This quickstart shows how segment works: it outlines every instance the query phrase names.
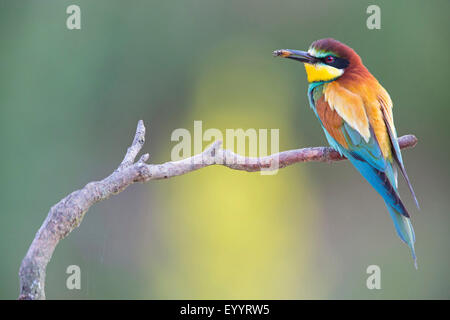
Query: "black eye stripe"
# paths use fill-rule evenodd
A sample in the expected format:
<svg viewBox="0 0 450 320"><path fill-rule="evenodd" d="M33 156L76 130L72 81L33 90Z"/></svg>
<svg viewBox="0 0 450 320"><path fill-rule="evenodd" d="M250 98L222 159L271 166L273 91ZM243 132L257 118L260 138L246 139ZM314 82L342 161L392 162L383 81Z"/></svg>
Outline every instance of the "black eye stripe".
<svg viewBox="0 0 450 320"><path fill-rule="evenodd" d="M324 57L320 59L322 63L326 64L339 69L343 69L347 67L349 65L349 61L347 59L334 56L332 56L334 59L335 60L331 62L327 62L327 57Z"/></svg>

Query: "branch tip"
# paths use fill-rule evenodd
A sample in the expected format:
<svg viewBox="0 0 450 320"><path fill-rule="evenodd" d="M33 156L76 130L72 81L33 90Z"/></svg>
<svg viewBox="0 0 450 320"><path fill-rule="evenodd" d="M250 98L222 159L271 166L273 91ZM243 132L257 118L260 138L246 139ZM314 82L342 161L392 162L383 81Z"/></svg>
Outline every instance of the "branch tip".
<svg viewBox="0 0 450 320"><path fill-rule="evenodd" d="M146 154L143 154L140 159L139 162L145 163L145 162L149 160L150 156L147 152Z"/></svg>

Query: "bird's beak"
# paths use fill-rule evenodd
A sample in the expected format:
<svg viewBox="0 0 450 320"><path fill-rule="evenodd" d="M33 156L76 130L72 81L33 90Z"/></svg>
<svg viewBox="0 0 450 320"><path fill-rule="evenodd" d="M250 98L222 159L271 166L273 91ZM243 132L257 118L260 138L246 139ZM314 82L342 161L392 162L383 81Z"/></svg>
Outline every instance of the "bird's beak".
<svg viewBox="0 0 450 320"><path fill-rule="evenodd" d="M316 62L316 58L308 54L308 53L304 51L285 49L281 49L279 50L275 50L273 53L274 56L292 59L295 60L306 63L312 64Z"/></svg>

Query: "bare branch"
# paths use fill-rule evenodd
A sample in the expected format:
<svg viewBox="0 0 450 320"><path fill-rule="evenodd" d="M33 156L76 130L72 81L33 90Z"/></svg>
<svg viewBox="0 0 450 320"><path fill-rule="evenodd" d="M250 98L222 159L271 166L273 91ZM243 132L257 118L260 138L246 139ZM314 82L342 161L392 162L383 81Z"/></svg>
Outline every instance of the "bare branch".
<svg viewBox="0 0 450 320"><path fill-rule="evenodd" d="M221 148L222 142L217 140L201 153L186 159L154 165L145 163L149 158L149 154L145 154L135 163L135 159L145 143L145 127L141 119L138 124L133 142L117 170L103 180L88 183L85 187L70 194L51 208L46 219L37 233L20 267L19 273L20 283L20 294L19 299L45 299L45 276L46 268L58 243L77 227L79 226L85 214L92 205L122 191L130 185L136 182L144 182L157 179L164 179L185 174L212 165L222 165L235 170L253 171L270 170L281 168L300 162L309 162L313 161L326 162L345 160L337 152L330 148L324 147L316 147L285 151L277 154L259 158L250 158L242 156ZM414 147L417 142L417 138L411 134L399 138L400 148Z"/></svg>
<svg viewBox="0 0 450 320"><path fill-rule="evenodd" d="M136 157L145 143L145 134L146 130L144 124L142 120L139 120L138 123L135 136L131 146L129 147L125 156L123 160L118 169L118 170L122 170L123 168L128 167L132 164L134 163Z"/></svg>

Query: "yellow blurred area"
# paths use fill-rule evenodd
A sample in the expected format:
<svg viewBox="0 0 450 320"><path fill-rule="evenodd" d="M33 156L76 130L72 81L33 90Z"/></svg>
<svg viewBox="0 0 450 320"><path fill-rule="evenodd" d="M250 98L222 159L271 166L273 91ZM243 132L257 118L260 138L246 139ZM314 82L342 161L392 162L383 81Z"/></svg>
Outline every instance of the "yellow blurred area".
<svg viewBox="0 0 450 320"><path fill-rule="evenodd" d="M316 290L325 296L326 288L314 286L310 261L314 261L317 223L320 217L315 205L315 197L310 190L312 182L305 171L299 167L283 169L273 176L264 176L259 173L248 173L215 166L177 178L171 183L161 185L159 197L171 200L164 204L161 227L162 236L168 244L167 263L160 265L151 282L165 298L241 299L274 298L298 298L311 297ZM192 118L203 121L204 128L220 128L224 134L226 128L269 128L272 123L288 123L288 113L282 111L282 106L289 103L287 94L276 98L271 92L274 86L278 86L277 91L282 90L283 82L275 81L276 73L269 69L260 69L261 61L257 61L251 56L237 55L234 49L244 44L228 41L207 54L201 60L200 72L195 80L193 101ZM280 129L281 139L292 139L289 126ZM254 50L266 50L255 45Z"/></svg>

